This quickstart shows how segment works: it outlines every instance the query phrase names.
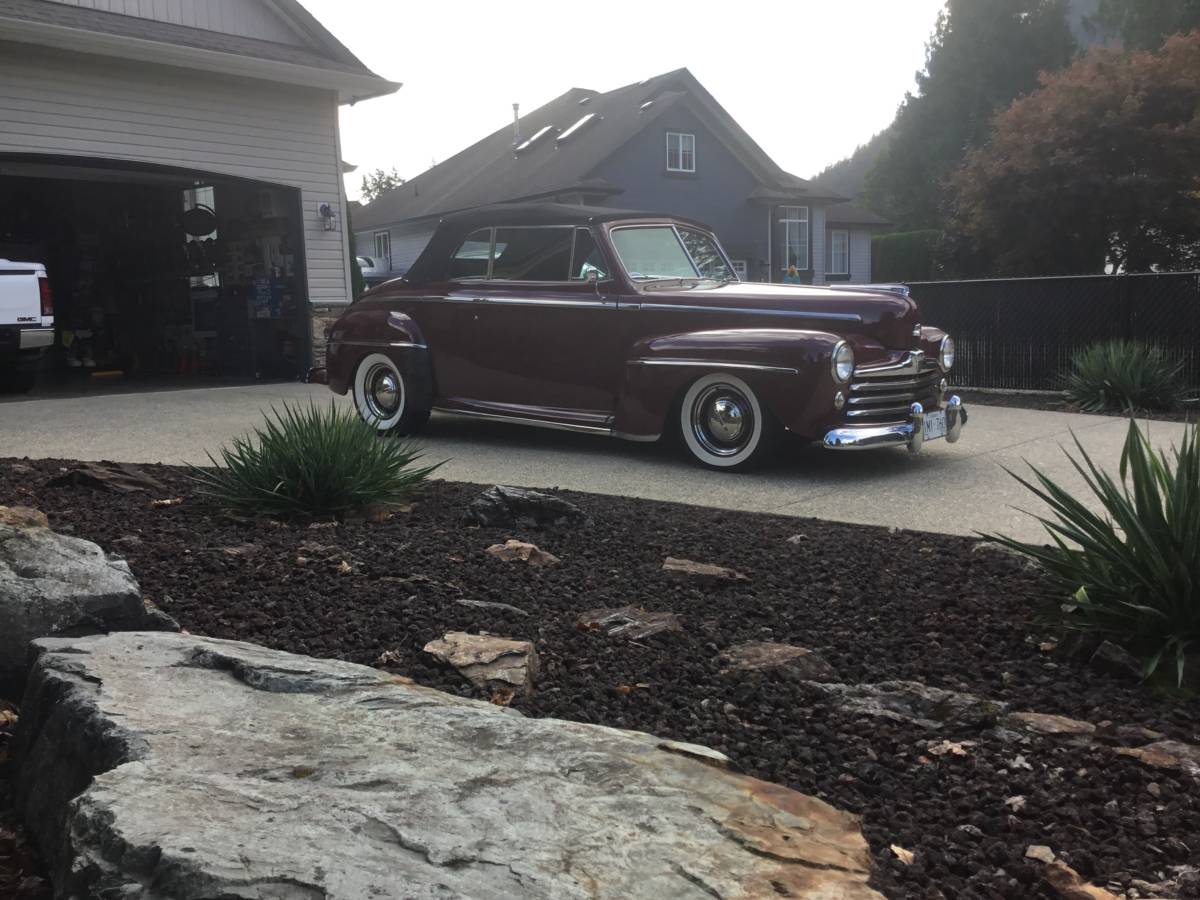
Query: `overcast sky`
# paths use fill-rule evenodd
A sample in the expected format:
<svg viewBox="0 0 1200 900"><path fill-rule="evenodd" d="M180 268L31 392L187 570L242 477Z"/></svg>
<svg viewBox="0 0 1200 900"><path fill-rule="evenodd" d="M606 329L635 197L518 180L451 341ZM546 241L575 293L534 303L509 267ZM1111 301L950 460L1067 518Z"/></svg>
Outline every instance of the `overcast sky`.
<svg viewBox="0 0 1200 900"><path fill-rule="evenodd" d="M403 2L396 0L302 0L307 7L378 75L404 84L396 94L341 108L343 157L360 168L346 183L353 198L363 171L395 166L403 177L412 177L511 121L513 101L529 112L572 87L607 90L686 65L726 109L784 169L806 178L846 155L887 125L924 61L924 48L945 0L740 0L734 3L690 4L660 0L608 0L586 3L554 0Z"/></svg>

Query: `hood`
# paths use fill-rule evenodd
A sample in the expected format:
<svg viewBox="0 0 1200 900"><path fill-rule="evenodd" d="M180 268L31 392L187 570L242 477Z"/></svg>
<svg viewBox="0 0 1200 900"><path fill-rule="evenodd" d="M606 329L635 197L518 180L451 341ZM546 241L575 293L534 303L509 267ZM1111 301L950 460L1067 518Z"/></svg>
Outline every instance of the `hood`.
<svg viewBox="0 0 1200 900"><path fill-rule="evenodd" d="M841 288L835 289L805 286L738 282L711 288L652 287L643 291L640 298L643 303L665 303L763 311L829 313L828 324L816 318L804 326L857 337L856 348L867 349L872 346L890 350L908 349L918 346L918 337L914 332L919 323L918 307L911 299L893 293Z"/></svg>

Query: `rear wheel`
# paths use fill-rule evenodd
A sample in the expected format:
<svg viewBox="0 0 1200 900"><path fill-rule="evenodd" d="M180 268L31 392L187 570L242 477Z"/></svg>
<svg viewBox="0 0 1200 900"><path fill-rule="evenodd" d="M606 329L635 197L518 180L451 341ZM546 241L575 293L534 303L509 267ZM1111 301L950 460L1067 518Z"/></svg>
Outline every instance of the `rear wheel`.
<svg viewBox="0 0 1200 900"><path fill-rule="evenodd" d="M354 401L361 417L382 432L392 432L401 436L415 433L429 418L429 410L414 410L410 387L396 364L387 356L381 353L371 353L361 361L355 372L353 387Z"/></svg>
<svg viewBox="0 0 1200 900"><path fill-rule="evenodd" d="M762 406L752 388L740 378L723 372L702 376L688 388L683 397L678 412L680 433L684 444L695 460L708 467L730 470L747 468L762 461L770 453L778 428Z"/></svg>

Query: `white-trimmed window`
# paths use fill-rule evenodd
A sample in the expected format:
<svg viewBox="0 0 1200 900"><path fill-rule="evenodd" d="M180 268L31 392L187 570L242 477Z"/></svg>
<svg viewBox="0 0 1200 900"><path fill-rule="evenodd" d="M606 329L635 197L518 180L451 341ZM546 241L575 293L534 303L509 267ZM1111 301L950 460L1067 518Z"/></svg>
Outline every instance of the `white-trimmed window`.
<svg viewBox="0 0 1200 900"><path fill-rule="evenodd" d="M832 229L829 233L829 245L830 249L828 275L849 275L849 262L850 248L849 231L844 229Z"/></svg>
<svg viewBox="0 0 1200 900"><path fill-rule="evenodd" d="M390 231L380 231L374 233L373 238L375 259L377 264L386 264L387 270L391 271L391 256L390 235Z"/></svg>
<svg viewBox="0 0 1200 900"><path fill-rule="evenodd" d="M809 207L781 207L779 222L781 228L782 252L781 256L782 262L781 269L786 272L790 266L795 266L798 271L809 270Z"/></svg>
<svg viewBox="0 0 1200 900"><path fill-rule="evenodd" d="M674 172L694 173L696 169L695 136L692 134L668 132L666 136L667 142L667 171Z"/></svg>
<svg viewBox="0 0 1200 900"><path fill-rule="evenodd" d="M743 259L734 259L730 261L739 281L747 281L747 261Z"/></svg>

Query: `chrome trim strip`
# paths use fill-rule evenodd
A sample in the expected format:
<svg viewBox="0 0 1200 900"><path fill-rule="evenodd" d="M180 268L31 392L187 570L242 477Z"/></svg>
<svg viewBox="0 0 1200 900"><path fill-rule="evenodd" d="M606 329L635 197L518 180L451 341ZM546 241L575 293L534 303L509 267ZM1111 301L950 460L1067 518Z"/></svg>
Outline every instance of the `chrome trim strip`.
<svg viewBox="0 0 1200 900"><path fill-rule="evenodd" d="M908 375L920 375L924 365L925 357L924 350L909 351L900 362L881 366L855 368L854 378L863 378L882 377L887 378Z"/></svg>
<svg viewBox="0 0 1200 900"><path fill-rule="evenodd" d="M581 300L577 301L528 298L511 298L481 297L473 298L473 302L479 302L487 305L506 306L519 306L596 309L605 308L616 309L616 303L591 300Z"/></svg>
<svg viewBox="0 0 1200 900"><path fill-rule="evenodd" d="M863 321L862 316L854 313L820 312L792 310L775 310L756 308L745 308L653 303L635 303L631 304L622 304L621 308L645 311L710 312L784 317L831 321L845 321L859 323Z"/></svg>
<svg viewBox="0 0 1200 900"><path fill-rule="evenodd" d="M660 366L686 366L746 370L792 375L798 374L798 370L794 368L763 365L758 364L672 358L644 358L629 361L627 365Z"/></svg>
<svg viewBox="0 0 1200 900"><path fill-rule="evenodd" d="M874 392L889 391L906 388L920 389L935 385L939 376L936 372L931 372L914 379L899 380L893 379L871 382L852 383L849 389L853 392Z"/></svg>
<svg viewBox="0 0 1200 900"><path fill-rule="evenodd" d="M338 339L340 340L331 340L329 344L341 344L355 346L398 348L427 349L427 345L421 343L398 341L394 342L384 341L354 340Z"/></svg>
<svg viewBox="0 0 1200 900"><path fill-rule="evenodd" d="M464 410L451 409L434 406L433 411L449 415L492 421L504 422L543 428L608 436L614 432L609 428L556 422L492 413Z"/></svg>
<svg viewBox="0 0 1200 900"><path fill-rule="evenodd" d="M905 394L871 394L864 396L852 396L848 401L851 406L860 406L864 404L871 403L904 402L911 403L913 398L912 392Z"/></svg>
<svg viewBox="0 0 1200 900"><path fill-rule="evenodd" d="M850 410L846 412L846 417L859 417L877 415L884 415L898 413L908 413L911 405L911 400L905 398L906 402L898 406L867 408Z"/></svg>

